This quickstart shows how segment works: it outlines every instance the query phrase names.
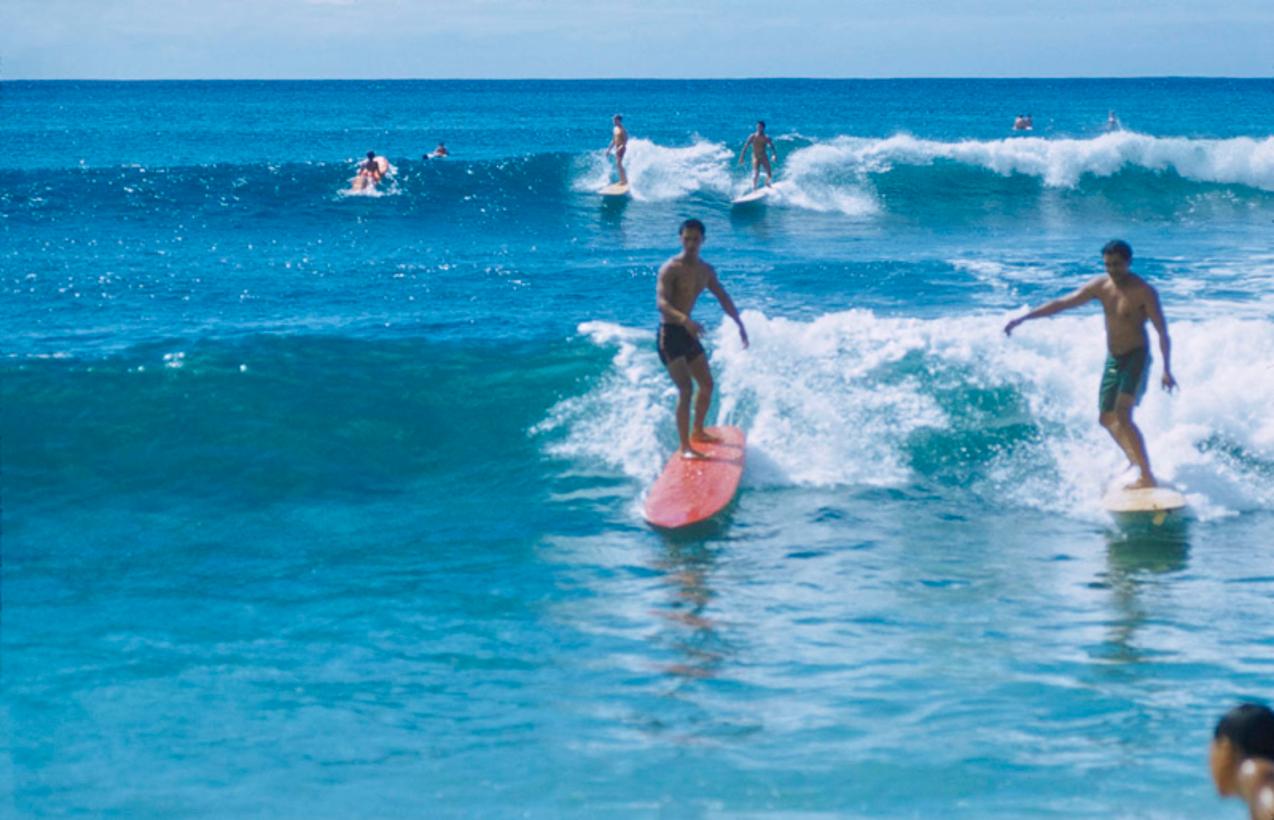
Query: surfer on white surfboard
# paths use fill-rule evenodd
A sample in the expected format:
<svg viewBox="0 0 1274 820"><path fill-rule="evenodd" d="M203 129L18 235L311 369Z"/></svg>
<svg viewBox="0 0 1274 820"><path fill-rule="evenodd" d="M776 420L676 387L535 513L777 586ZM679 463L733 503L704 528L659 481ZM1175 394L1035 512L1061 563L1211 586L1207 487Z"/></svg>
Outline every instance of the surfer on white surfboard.
<svg viewBox="0 0 1274 820"><path fill-rule="evenodd" d="M606 156L610 156L614 152L620 185L626 185L628 182L623 162L628 139L628 133L622 123L622 115L614 114L613 121L612 139L606 150Z"/></svg>
<svg viewBox="0 0 1274 820"><path fill-rule="evenodd" d="M711 400L714 384L700 339L705 329L689 317L700 294L706 288L717 298L726 314L736 322L744 348L748 347L748 336L735 305L720 283L713 267L698 256L705 237L704 224L696 219L688 219L680 225L679 233L683 251L662 264L657 277L657 305L661 318L657 339L658 355L679 390L676 411L680 453L683 458L706 458L704 454L693 448L692 441L711 442L720 440L703 429ZM695 382L699 389L694 404L694 424L690 425L690 405Z"/></svg>
<svg viewBox="0 0 1274 820"><path fill-rule="evenodd" d="M1138 489L1158 486L1151 470L1142 434L1133 421L1132 412L1144 392L1151 366L1151 359L1145 324L1148 320L1156 330L1163 362L1162 387L1170 393L1177 385L1170 369L1171 345L1157 290L1131 271L1132 248L1123 240L1112 240L1101 249L1107 275L1095 277L1068 296L1054 300L1008 323L1004 329L1006 336L1026 320L1045 317L1096 300L1101 302L1104 311L1108 352L1099 395L1099 421L1139 471L1139 477L1125 489Z"/></svg>
<svg viewBox="0 0 1274 820"><path fill-rule="evenodd" d="M764 170L766 177L766 186L770 188L772 180L772 170L769 157L769 153L773 152L775 164L778 160L777 150L771 138L765 133L766 125L764 121L757 121L755 132L748 137L743 146L739 155L738 164L742 164L749 148L752 148L752 186L754 190L758 187L760 171Z"/></svg>
<svg viewBox="0 0 1274 820"><path fill-rule="evenodd" d="M357 174L351 182L351 190L356 191L362 191L375 188L384 176L388 167L388 161L383 157L378 156L374 151L368 151L364 162L360 164Z"/></svg>

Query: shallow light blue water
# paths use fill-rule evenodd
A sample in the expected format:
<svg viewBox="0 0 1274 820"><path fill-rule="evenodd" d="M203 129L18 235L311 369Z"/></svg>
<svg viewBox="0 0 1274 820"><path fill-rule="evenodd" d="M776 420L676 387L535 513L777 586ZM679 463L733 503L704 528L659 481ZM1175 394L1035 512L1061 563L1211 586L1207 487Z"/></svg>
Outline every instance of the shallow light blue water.
<svg viewBox="0 0 1274 820"><path fill-rule="evenodd" d="M1239 697L1274 697L1274 556L1269 549L1274 495L1274 150L1272 81L1113 81L425 83L6 83L0 86L0 340L3 662L6 813L377 815L817 814L881 817L1197 817L1240 812L1214 798L1203 761L1212 722ZM742 310L754 343L745 353L713 302L704 303L721 418L748 430L748 466L737 506L713 533L689 539L663 538L640 522L641 497L673 443L671 395L652 348L654 275L687 215L708 223L707 254ZM1097 501L1122 466L1093 418L1103 349L1100 318L1089 310L999 333L1011 312L1063 293L1099 270L1098 248L1114 235L1133 242L1136 268L1162 291L1181 393L1150 392L1138 413L1158 472L1188 493L1194 515L1185 525L1151 532L1114 526ZM729 208L747 181L732 157L757 116L766 117L781 153L777 198L763 210ZM621 110L631 131L632 202L600 204L609 115ZM356 158L374 147L398 168L379 197L342 196ZM1038 131L1016 138L1006 128L1018 111L1032 112ZM454 154L445 162L418 159L441 138ZM1101 132L1112 107L1127 131Z"/></svg>

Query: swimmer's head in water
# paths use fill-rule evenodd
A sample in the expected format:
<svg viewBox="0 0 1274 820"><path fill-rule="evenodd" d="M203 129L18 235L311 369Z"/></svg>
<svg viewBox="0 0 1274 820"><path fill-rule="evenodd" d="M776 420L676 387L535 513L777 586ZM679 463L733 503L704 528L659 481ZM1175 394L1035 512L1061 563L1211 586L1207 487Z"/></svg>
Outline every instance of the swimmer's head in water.
<svg viewBox="0 0 1274 820"><path fill-rule="evenodd" d="M1132 249L1126 241L1115 239L1105 244L1102 249L1103 260L1108 274L1117 279L1128 274L1132 256Z"/></svg>
<svg viewBox="0 0 1274 820"><path fill-rule="evenodd" d="M1217 722L1210 752L1210 769L1218 792L1224 795L1234 793L1236 774L1242 763L1249 758L1256 757L1274 760L1274 712L1264 705L1253 703L1244 703L1230 710Z"/></svg>
<svg viewBox="0 0 1274 820"><path fill-rule="evenodd" d="M683 236L689 231L697 231L700 237L706 236L706 230L704 224L699 220L695 218L689 218L682 222L679 228L679 235Z"/></svg>
<svg viewBox="0 0 1274 820"><path fill-rule="evenodd" d="M705 239L706 231L702 222L698 219L690 218L681 223L679 230L679 234L682 246L686 253L692 258L696 257Z"/></svg>
<svg viewBox="0 0 1274 820"><path fill-rule="evenodd" d="M1118 239L1114 239L1106 243L1101 250L1103 257L1113 255L1119 256L1126 262L1130 263L1133 257L1132 247L1126 241Z"/></svg>

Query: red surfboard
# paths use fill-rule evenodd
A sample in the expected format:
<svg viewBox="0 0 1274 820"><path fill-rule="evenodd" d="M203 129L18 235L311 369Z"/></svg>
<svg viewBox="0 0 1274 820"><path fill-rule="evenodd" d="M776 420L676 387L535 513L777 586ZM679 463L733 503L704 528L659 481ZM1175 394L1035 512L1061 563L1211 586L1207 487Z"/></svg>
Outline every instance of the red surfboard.
<svg viewBox="0 0 1274 820"><path fill-rule="evenodd" d="M708 459L683 459L678 452L674 453L648 494L645 507L645 518L651 525L666 529L681 528L706 521L722 511L733 500L743 472L745 435L738 427L708 427L706 431L721 438L721 443L693 442L695 449L706 454Z"/></svg>

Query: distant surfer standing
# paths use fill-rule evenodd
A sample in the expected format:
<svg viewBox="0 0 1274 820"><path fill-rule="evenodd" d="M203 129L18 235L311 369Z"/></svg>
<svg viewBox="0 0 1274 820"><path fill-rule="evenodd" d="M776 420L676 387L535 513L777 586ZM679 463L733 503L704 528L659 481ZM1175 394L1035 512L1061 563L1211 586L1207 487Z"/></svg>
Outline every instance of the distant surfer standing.
<svg viewBox="0 0 1274 820"><path fill-rule="evenodd" d="M705 329L690 316L698 297L705 288L717 298L726 314L736 323L744 348L748 347L748 336L735 305L720 283L714 268L698 256L705 237L704 224L696 219L688 219L678 228L683 251L666 261L659 270L657 282L657 307L662 318L657 337L658 355L679 390L676 414L681 456L685 458L703 458L707 457L692 447L692 441L713 442L720 440L703 430L711 400L714 384L700 339ZM690 405L694 383L698 384L693 429L690 424Z"/></svg>
<svg viewBox="0 0 1274 820"><path fill-rule="evenodd" d="M738 164L742 164L749 148L752 148L752 186L754 190L758 187L760 170L764 170L766 177L766 185L770 188L772 179L772 172L769 153L774 153L774 163L778 161L777 150L771 138L765 133L766 125L764 121L757 121L755 132L748 137L743 146L740 153Z"/></svg>
<svg viewBox="0 0 1274 820"><path fill-rule="evenodd" d="M1126 488L1137 489L1156 486L1141 432L1133 422L1132 413L1145 389L1152 363L1145 324L1148 320L1157 332L1163 363L1162 388L1170 392L1177 386L1170 369L1170 339L1157 292L1152 286L1130 271L1132 248L1123 240L1113 240L1101 248L1107 275L1095 277L1070 295L1050 302L1006 324L1004 331L1007 336L1022 322L1052 315L1096 300L1101 302L1104 311L1108 353L1099 394L1099 422L1110 434L1139 471L1139 478Z"/></svg>
<svg viewBox="0 0 1274 820"><path fill-rule="evenodd" d="M626 185L627 179L623 161L628 139L628 133L622 123L622 115L616 114L613 118L613 124L612 139L606 150L606 157L614 153L619 177L619 184Z"/></svg>

